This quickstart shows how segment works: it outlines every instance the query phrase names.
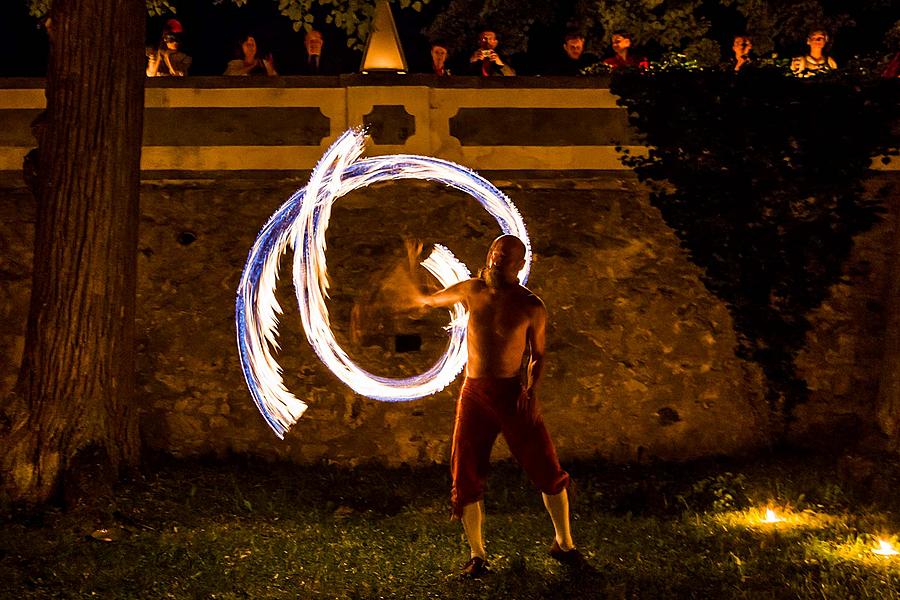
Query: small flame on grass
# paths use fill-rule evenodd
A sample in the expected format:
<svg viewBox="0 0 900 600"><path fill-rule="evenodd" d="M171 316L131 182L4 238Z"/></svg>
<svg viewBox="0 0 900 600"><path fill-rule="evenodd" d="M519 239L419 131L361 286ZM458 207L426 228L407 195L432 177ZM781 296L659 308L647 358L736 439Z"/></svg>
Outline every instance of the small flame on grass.
<svg viewBox="0 0 900 600"><path fill-rule="evenodd" d="M878 541L879 544L877 548L873 548L872 551L874 554L882 556L894 556L900 554L897 549L895 549L891 542L880 537Z"/></svg>
<svg viewBox="0 0 900 600"><path fill-rule="evenodd" d="M765 517L762 522L768 523L772 523L783 522L784 520L783 518L777 515L775 511L768 507L765 512Z"/></svg>

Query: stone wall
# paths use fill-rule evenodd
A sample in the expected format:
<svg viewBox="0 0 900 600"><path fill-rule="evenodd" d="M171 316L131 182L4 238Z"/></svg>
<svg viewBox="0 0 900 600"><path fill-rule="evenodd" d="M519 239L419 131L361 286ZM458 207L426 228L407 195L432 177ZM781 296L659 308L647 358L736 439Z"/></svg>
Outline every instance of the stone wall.
<svg viewBox="0 0 900 600"><path fill-rule="evenodd" d="M807 337L806 348L797 359L799 375L807 381L811 397L808 403L798 406L791 432L793 439L802 443L834 445L875 434L878 388L882 368L895 368L883 363L883 344L889 253L900 222L900 179L888 176L874 176L866 184L868 194L883 199L884 211L881 221L870 231L856 238L852 255L844 266L841 280L831 288L828 298L811 316L813 328Z"/></svg>
<svg viewBox="0 0 900 600"><path fill-rule="evenodd" d="M549 308L549 363L543 393L545 415L563 458L601 456L617 460L690 457L747 450L765 442L767 429L758 370L734 357L735 338L726 308L707 292L673 236L643 195L620 180L607 179L562 184L558 181L507 182L505 186L529 225L536 259L530 284ZM305 340L293 302L289 272L281 279L280 300L286 310L281 324L282 362L288 387L311 407L283 442L267 429L247 392L237 360L234 326L234 294L245 258L259 228L298 183L237 181L221 186L180 183L145 185L143 193L138 305L139 399L143 407L143 431L147 445L179 455L249 453L307 462L325 459L343 463L374 460L389 464L447 461L458 382L433 397L407 403L388 404L360 397L340 383L316 358ZM402 259L402 237L408 235L446 244L475 271L499 228L476 202L458 192L427 183L405 182L355 192L336 204L327 239L334 328L350 354L368 370L395 377L422 370L443 351L442 313L393 316L376 310L360 343L349 341L349 313L356 301L378 306L385 293L377 291L388 266ZM4 392L10 388L21 348L27 299L29 250L33 209L28 192L3 193L4 296L2 342ZM420 350L396 351L411 340Z"/></svg>
<svg viewBox="0 0 900 600"><path fill-rule="evenodd" d="M548 367L543 392L544 414L563 459L600 455L612 460L678 459L751 450L771 440L759 368L734 357L735 336L726 307L706 290L674 236L633 180L605 176L581 180L544 179L496 181L519 207L531 232L535 258L530 285L549 306ZM447 462L457 382L433 397L396 405L369 400L347 389L319 362L305 340L294 303L287 256L278 295L285 310L280 329L286 384L310 408L282 442L271 433L253 404L238 366L234 326L234 293L249 248L264 221L302 181L266 180L220 182L158 182L143 185L138 308L139 390L145 444L178 455L248 453L303 462L326 460L347 464L371 460L387 464ZM389 299L381 283L392 265L401 260L404 235L447 245L475 271L498 228L476 202L456 191L421 182L403 182L357 191L336 203L327 240L333 324L337 337L353 358L370 371L394 377L421 371L443 351L445 312L397 315L371 309L360 342L349 339L349 316L355 302L376 308ZM798 410L797 436L811 436L869 426L880 367L879 327L884 271L884 241L894 228L892 212L882 225L859 239L846 275L814 317L815 326L799 365L813 392L812 401ZM34 207L30 194L21 188L0 190L0 315L0 394L12 388L21 354L29 286ZM501 441L495 456L508 455Z"/></svg>
<svg viewBox="0 0 900 600"><path fill-rule="evenodd" d="M31 268L33 259L34 213L34 201L31 193L21 187L13 189L0 189L0 399L13 388L24 347L24 337L31 283Z"/></svg>

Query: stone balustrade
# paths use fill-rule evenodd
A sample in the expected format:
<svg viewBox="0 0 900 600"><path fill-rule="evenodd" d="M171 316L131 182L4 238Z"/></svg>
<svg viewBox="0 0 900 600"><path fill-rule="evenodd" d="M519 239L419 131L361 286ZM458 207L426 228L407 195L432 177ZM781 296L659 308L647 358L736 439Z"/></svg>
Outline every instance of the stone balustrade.
<svg viewBox="0 0 900 600"><path fill-rule="evenodd" d="M300 171L312 169L325 148L349 127L367 125L372 136L369 154L414 153L445 158L478 170L598 171L623 169L615 149L618 144L640 151L638 138L628 127L626 114L609 91L607 78L521 77L499 81L471 77L439 78L427 75L379 76L354 75L335 77L230 78L218 77L154 80L147 83L142 166L146 178L227 171ZM45 106L43 79L13 79L0 82L0 171L18 171L25 153L35 145L29 123Z"/></svg>

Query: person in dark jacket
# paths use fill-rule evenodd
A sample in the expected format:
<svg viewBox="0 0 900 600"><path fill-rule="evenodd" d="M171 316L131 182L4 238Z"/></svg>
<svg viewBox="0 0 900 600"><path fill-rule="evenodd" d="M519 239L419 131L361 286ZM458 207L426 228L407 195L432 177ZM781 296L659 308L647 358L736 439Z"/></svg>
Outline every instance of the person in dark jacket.
<svg viewBox="0 0 900 600"><path fill-rule="evenodd" d="M298 73L301 75L335 75L340 72L336 64L324 50L325 45L322 33L318 30L312 29L306 33L304 40L305 54L299 68Z"/></svg>
<svg viewBox="0 0 900 600"><path fill-rule="evenodd" d="M585 44L585 37L580 32L570 32L565 35L561 50L556 56L554 61L545 67L544 73L548 75L577 76L582 74L582 70L598 62L597 56L584 52Z"/></svg>

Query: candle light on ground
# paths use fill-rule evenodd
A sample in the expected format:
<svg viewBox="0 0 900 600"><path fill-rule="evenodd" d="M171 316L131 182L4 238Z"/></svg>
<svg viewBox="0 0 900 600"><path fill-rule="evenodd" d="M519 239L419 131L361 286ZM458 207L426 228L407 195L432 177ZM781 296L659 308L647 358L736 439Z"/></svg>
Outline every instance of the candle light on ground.
<svg viewBox="0 0 900 600"><path fill-rule="evenodd" d="M771 523L784 522L784 519L776 514L775 511L768 507L765 512L765 517L762 522Z"/></svg>
<svg viewBox="0 0 900 600"><path fill-rule="evenodd" d="M879 538L878 543L878 547L872 549L872 552L877 555L884 556L897 556L900 552L895 548L891 542L882 538Z"/></svg>
<svg viewBox="0 0 900 600"><path fill-rule="evenodd" d="M784 506L777 506L773 503L743 510L711 515L710 519L727 528L733 527L754 529L764 533L783 532L789 530L816 530L826 528L840 521L839 518L810 510L796 511Z"/></svg>

